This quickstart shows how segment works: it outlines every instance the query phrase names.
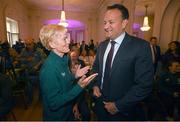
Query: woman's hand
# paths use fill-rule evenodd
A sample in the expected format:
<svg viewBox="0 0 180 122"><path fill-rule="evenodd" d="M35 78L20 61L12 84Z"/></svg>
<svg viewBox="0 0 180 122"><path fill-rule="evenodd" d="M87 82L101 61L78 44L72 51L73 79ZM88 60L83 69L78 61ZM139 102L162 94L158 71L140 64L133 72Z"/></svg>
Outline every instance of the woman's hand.
<svg viewBox="0 0 180 122"><path fill-rule="evenodd" d="M93 74L88 77L85 76L85 75L81 77L79 81L78 82L79 85L83 88L87 86L98 74L99 73L95 73Z"/></svg>
<svg viewBox="0 0 180 122"><path fill-rule="evenodd" d="M87 66L80 69L81 65L79 65L76 71L75 76L77 78L81 77L87 73L90 68L90 66Z"/></svg>
<svg viewBox="0 0 180 122"><path fill-rule="evenodd" d="M71 72L75 75L77 70L79 66L78 64L75 64L71 66Z"/></svg>

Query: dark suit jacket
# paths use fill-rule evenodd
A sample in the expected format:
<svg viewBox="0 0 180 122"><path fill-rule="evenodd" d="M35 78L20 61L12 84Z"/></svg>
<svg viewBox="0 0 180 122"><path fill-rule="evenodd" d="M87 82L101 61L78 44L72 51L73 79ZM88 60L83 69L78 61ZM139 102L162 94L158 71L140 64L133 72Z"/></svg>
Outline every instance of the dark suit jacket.
<svg viewBox="0 0 180 122"><path fill-rule="evenodd" d="M83 49L84 48L87 54L89 50L89 49L88 45L84 44L83 43L80 47L80 55L82 53Z"/></svg>
<svg viewBox="0 0 180 122"><path fill-rule="evenodd" d="M161 60L161 51L160 46L157 45L156 48L156 59L157 61Z"/></svg>
<svg viewBox="0 0 180 122"><path fill-rule="evenodd" d="M155 56L154 69L154 73L156 73L157 65L158 67L158 62L161 61L161 51L160 46L155 45L157 46L155 46L156 51Z"/></svg>
<svg viewBox="0 0 180 122"><path fill-rule="evenodd" d="M115 103L116 105L120 113L126 111L131 108L140 101L144 99L147 95L148 96L152 89L153 73L153 64L151 55L151 51L149 43L141 39L131 36L126 33L125 37L120 46L118 50L114 59L111 71L110 78L110 92L108 97L108 101L116 102ZM103 66L103 58L106 48L108 44L109 40L106 40L99 45L95 61L93 67L93 71L99 73L97 79L96 77L95 85L99 86L100 89Z"/></svg>

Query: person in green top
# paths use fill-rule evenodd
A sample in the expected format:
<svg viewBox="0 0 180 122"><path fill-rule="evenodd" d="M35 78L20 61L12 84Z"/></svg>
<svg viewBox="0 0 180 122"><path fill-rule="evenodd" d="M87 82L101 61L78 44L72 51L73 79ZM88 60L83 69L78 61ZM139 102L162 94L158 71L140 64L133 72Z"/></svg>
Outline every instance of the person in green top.
<svg viewBox="0 0 180 122"><path fill-rule="evenodd" d="M43 120L46 121L73 120L73 113L72 111L74 100L83 90L83 88L87 86L97 75L97 73L93 74L88 77L84 76L88 72L89 68L88 66L81 69L80 70L80 65L78 68L74 76L69 70L68 63L68 58L66 54L70 51L69 47L70 39L66 28L62 26L58 25L44 25L40 31L40 39L43 46L47 49L51 51L49 55L42 66L40 72L40 88L42 97L43 105ZM79 77L79 79L76 85L72 84L74 80L78 79Z"/></svg>
<svg viewBox="0 0 180 122"><path fill-rule="evenodd" d="M174 117L175 108L176 110L177 108L180 116L180 71L179 73L180 66L180 62L177 60L170 60L167 64L167 69L168 71L162 74L157 82L158 82L159 91L158 91L160 99L162 103L167 111L168 115L167 119L171 119L170 120ZM175 120L177 119L175 118L174 118Z"/></svg>

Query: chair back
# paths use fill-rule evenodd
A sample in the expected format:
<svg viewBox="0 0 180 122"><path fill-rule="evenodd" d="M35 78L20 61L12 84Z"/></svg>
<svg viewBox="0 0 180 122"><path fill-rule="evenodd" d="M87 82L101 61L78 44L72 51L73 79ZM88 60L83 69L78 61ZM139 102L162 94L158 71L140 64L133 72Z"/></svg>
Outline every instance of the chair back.
<svg viewBox="0 0 180 122"><path fill-rule="evenodd" d="M4 56L0 56L0 73L1 73L5 74L6 70L6 60Z"/></svg>
<svg viewBox="0 0 180 122"><path fill-rule="evenodd" d="M0 73L0 120L2 120L8 113L12 111L13 107L15 106L15 102L14 100L12 88L13 86L13 82L7 75L3 74Z"/></svg>

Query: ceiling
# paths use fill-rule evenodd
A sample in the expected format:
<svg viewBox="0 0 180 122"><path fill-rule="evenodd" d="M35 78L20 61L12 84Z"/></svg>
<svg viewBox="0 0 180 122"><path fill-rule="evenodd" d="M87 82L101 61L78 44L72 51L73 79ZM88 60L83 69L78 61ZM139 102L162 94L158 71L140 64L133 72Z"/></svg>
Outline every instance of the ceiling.
<svg viewBox="0 0 180 122"><path fill-rule="evenodd" d="M67 11L76 11L83 12L81 11L91 12L95 12L106 0L64 0L64 9ZM21 0L26 3L30 9L38 9L55 10L61 10L62 8L62 0ZM145 5L148 5L148 15L153 14L154 12L154 6L155 0L136 0L136 4L135 13L136 16L141 16L145 14Z"/></svg>
<svg viewBox="0 0 180 122"><path fill-rule="evenodd" d="M67 11L85 11L92 12L96 10L97 10L98 6L99 8L100 6L105 0L64 0L64 9ZM57 10L61 10L62 8L62 0L22 0L30 7L28 8L35 9L40 9Z"/></svg>
<svg viewBox="0 0 180 122"><path fill-rule="evenodd" d="M154 12L155 8L155 0L136 0L136 2L135 15L140 16L144 16L145 14L146 9L145 6L147 5L148 6L147 9L147 14L149 15L153 15L155 11Z"/></svg>

